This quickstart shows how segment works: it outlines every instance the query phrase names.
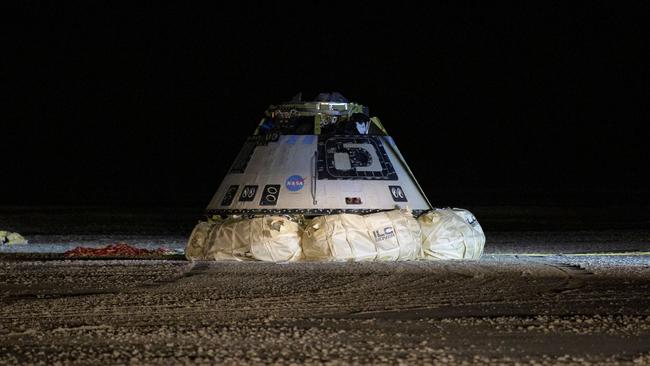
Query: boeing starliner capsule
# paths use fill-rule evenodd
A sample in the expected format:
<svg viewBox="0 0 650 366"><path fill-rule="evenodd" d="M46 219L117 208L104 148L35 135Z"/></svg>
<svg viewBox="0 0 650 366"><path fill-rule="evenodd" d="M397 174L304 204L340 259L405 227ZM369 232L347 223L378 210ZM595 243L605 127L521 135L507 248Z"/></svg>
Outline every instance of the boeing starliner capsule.
<svg viewBox="0 0 650 366"><path fill-rule="evenodd" d="M313 101L302 101L300 93L289 102L270 106L252 136L248 137L207 208L207 215L232 216L255 216L273 214L315 216L343 213L358 213L362 214L408 207L416 215L432 208L394 142L378 118L370 116L367 107L347 100L340 93L322 93Z"/></svg>
<svg viewBox="0 0 650 366"><path fill-rule="evenodd" d="M459 209L433 209L395 144L378 118L369 116L368 108L348 101L340 93L322 93L313 101L302 101L300 93L289 102L270 106L252 136L247 139L207 208L208 219L195 225L184 253L189 260L217 260L286 262L317 261L383 261L461 259L480 259L485 239L482 229L470 211Z"/></svg>

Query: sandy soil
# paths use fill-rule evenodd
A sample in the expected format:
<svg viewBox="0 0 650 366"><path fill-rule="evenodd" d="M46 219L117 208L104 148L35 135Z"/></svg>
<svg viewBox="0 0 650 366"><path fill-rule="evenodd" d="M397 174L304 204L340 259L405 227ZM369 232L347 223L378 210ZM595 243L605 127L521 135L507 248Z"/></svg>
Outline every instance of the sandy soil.
<svg viewBox="0 0 650 366"><path fill-rule="evenodd" d="M462 364L477 363L598 364L607 363L648 364L650 360L650 270L647 256L593 257L522 257L490 255L479 262L336 263L304 264L222 263L191 263L179 261L82 261L0 262L0 364L109 363L254 363L382 363L413 362Z"/></svg>

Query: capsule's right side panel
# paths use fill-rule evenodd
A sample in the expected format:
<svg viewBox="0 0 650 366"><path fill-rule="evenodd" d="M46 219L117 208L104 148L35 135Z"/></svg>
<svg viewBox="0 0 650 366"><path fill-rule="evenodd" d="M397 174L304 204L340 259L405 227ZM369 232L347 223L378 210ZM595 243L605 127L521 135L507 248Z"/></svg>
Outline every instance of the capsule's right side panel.
<svg viewBox="0 0 650 366"><path fill-rule="evenodd" d="M428 210L432 208L418 184L412 173L406 164L407 164L396 145L392 137L388 136L379 137L383 143L386 152L398 177L398 181L390 184L387 187L392 200L401 207L407 206L413 210Z"/></svg>

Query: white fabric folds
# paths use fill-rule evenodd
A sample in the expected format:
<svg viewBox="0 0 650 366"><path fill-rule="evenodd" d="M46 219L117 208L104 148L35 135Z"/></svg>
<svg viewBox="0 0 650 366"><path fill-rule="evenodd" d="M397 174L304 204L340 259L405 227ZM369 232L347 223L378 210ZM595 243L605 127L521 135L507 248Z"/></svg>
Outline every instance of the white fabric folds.
<svg viewBox="0 0 650 366"><path fill-rule="evenodd" d="M418 219L422 233L422 243L423 255L425 259L479 259L482 254L486 238L480 225L474 216L468 210L453 208L455 209L435 209L420 216Z"/></svg>
<svg viewBox="0 0 650 366"><path fill-rule="evenodd" d="M303 234L302 242L305 259L313 261L390 261L416 259L420 257L421 252L420 229L411 212L396 210L365 215L344 214L316 217L308 224Z"/></svg>
<svg viewBox="0 0 650 366"><path fill-rule="evenodd" d="M0 245L17 245L28 244L28 241L21 235L15 232L11 232L2 230L0 230Z"/></svg>
<svg viewBox="0 0 650 366"><path fill-rule="evenodd" d="M214 224L206 222L199 222L195 227L192 232L189 239L185 249L185 255L187 259L194 260L203 260L207 259L207 252L208 248L207 243L208 236Z"/></svg>
<svg viewBox="0 0 650 366"><path fill-rule="evenodd" d="M392 210L365 215L343 214L320 216L306 222L304 229L296 222L284 216L266 216L249 219L234 218L213 222L201 222L194 228L185 250L186 257L191 260L251 260L273 262L312 261L390 261L413 260L479 259L482 254L485 242L485 235L477 220L468 210L455 209L434 209L423 214L416 220L409 210Z"/></svg>
<svg viewBox="0 0 650 366"><path fill-rule="evenodd" d="M192 260L255 260L273 262L297 261L303 257L300 242L301 230L298 224L284 217L274 216L265 216L260 218L246 219L230 219L213 223L199 223L195 228L187 244L186 257Z"/></svg>

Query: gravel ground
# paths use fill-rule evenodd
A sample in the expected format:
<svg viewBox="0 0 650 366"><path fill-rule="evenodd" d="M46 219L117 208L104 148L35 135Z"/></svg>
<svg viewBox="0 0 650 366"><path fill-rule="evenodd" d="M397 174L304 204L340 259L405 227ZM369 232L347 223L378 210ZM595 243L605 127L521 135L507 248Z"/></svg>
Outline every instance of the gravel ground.
<svg viewBox="0 0 650 366"><path fill-rule="evenodd" d="M507 255L489 255L479 261L379 263L313 263L305 264L217 263L170 261L86 261L0 262L0 364L111 363L153 364L204 363L429 363L642 364L650 363L650 268L647 256L519 258Z"/></svg>
<svg viewBox="0 0 650 366"><path fill-rule="evenodd" d="M572 226L545 230L515 226L505 231L497 219L486 217L487 254L479 261L404 262L400 263L299 263L289 264L124 260L0 260L0 364L189 364L341 363L512 364L650 364L650 256L639 253L650 249L647 224L637 229L626 226L606 230ZM111 243L122 239L134 245L182 247L194 221L187 215L179 219L142 220L141 215L106 215L100 210L81 214L73 209L48 222L45 208L33 222L28 211L21 211L19 217L0 214L2 227L24 233L33 248ZM634 255L600 255L604 252L637 251ZM568 254L535 256L539 253L597 253L586 256ZM92 224L103 214L108 224ZM157 227L170 224L164 231Z"/></svg>

